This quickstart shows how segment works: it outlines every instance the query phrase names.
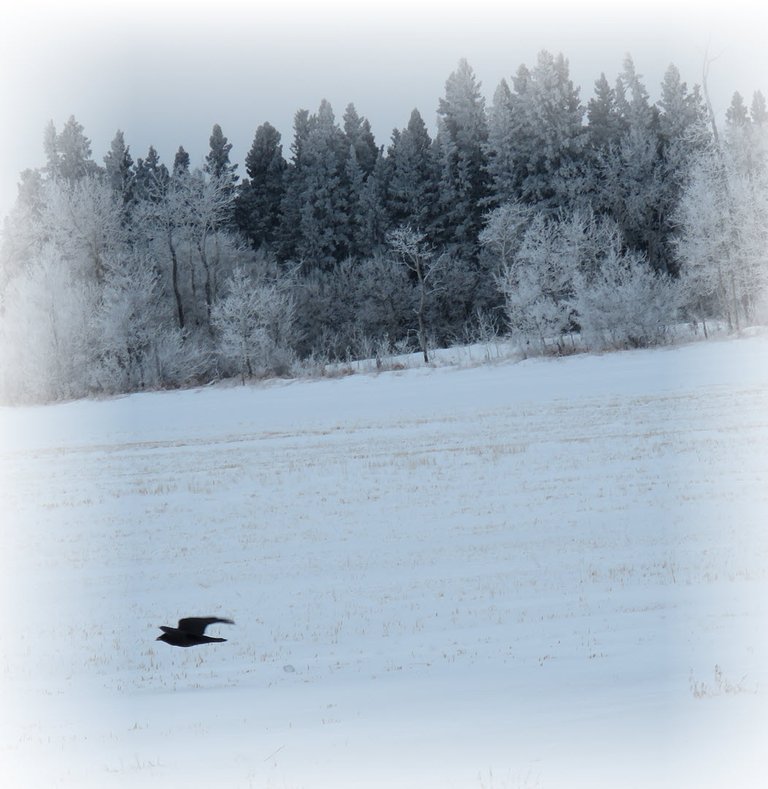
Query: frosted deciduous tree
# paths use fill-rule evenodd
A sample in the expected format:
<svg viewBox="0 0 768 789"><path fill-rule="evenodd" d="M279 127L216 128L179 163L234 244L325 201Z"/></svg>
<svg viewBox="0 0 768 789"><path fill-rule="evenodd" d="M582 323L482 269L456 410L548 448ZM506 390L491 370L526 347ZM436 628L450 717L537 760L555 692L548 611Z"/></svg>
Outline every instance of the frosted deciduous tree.
<svg viewBox="0 0 768 789"><path fill-rule="evenodd" d="M104 278L105 257L110 251L119 247L126 241L126 229L123 222L122 202L103 178L95 175L89 175L73 181L57 178L47 180L43 185L43 196L37 229L40 241L52 243L62 258L68 262L68 266L80 276L100 282Z"/></svg>
<svg viewBox="0 0 768 789"><path fill-rule="evenodd" d="M285 372L290 363L294 310L293 300L285 288L278 283L261 281L250 275L242 268L236 268L225 284L226 294L215 303L212 315L213 324L219 339L218 350L223 360L243 381L247 378L272 372Z"/></svg>
<svg viewBox="0 0 768 789"><path fill-rule="evenodd" d="M578 275L575 281L574 295L571 301L586 347L596 349L612 348L616 349L644 347L659 344L667 337L670 326L675 322L679 303L679 285L666 274L654 271L644 256L637 252L621 250L618 244L606 250L599 269L590 276Z"/></svg>
<svg viewBox="0 0 768 789"><path fill-rule="evenodd" d="M551 346L561 352L565 334L570 330L573 320L573 310L570 301L573 292L574 262L563 253L563 240L560 224L540 213L535 215L511 261L502 270L497 281L504 296L507 320L512 335L520 340L524 348L540 352Z"/></svg>
<svg viewBox="0 0 768 789"><path fill-rule="evenodd" d="M95 333L92 318L98 306L98 292L93 282L76 276L53 243L44 243L38 250L33 260L7 284L3 294L3 308L0 323L0 385L5 399L12 401L47 401L84 396L90 390Z"/></svg>
<svg viewBox="0 0 768 789"><path fill-rule="evenodd" d="M174 327L172 315L164 303L160 276L151 258L133 251L128 251L108 257L106 274L94 318L96 332L95 341L94 385L102 391L113 393L131 391L178 383L178 378L168 375L168 365L161 361L161 348L169 341L180 345L181 335L178 328ZM189 365L186 375L191 378L195 365Z"/></svg>
<svg viewBox="0 0 768 789"><path fill-rule="evenodd" d="M756 319L768 293L768 179L765 173L749 176L741 172L729 152L712 149L696 160L691 166L688 180L680 200L676 216L679 230L675 240L686 311L692 320L704 323L707 319L724 318L731 329L738 329Z"/></svg>
<svg viewBox="0 0 768 789"><path fill-rule="evenodd" d="M505 203L487 214L484 227L479 236L480 245L492 254L497 271L503 271L512 263L514 256L521 244L524 233L534 215L534 209L530 206L518 201Z"/></svg>
<svg viewBox="0 0 768 789"><path fill-rule="evenodd" d="M427 314L428 299L435 293L436 274L447 261L447 256L437 256L427 242L425 234L408 227L400 227L390 231L387 237L387 243L395 258L409 270L416 280L418 295L416 311L419 344L425 363L429 363L428 345Z"/></svg>

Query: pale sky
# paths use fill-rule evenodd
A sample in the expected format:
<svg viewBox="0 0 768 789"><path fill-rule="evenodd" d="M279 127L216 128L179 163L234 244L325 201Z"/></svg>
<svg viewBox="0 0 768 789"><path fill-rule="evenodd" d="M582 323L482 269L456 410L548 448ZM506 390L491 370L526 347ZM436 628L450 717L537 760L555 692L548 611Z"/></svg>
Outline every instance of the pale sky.
<svg viewBox="0 0 768 789"><path fill-rule="evenodd" d="M323 0L286 3L233 0L133 0L90 2L79 0L6 0L0 18L0 129L0 216L7 213L15 197L19 171L43 165L42 136L48 119L60 129L71 114L82 123L100 165L117 128L123 130L134 160L153 144L168 165L180 143L189 151L194 166L203 162L212 125L219 122L234 147L231 156L244 176L243 161L258 126L268 120L281 131L286 158L291 143L293 115L300 107L315 111L323 97L330 101L339 121L349 101L371 122L378 145L388 144L393 127L405 127L412 108L417 107L433 132L437 106L447 78L464 56L476 72L488 103L501 77L510 77L522 62L532 66L540 49L565 53L585 104L601 71L613 82L627 53L631 53L653 100L658 98L660 80L670 62L675 62L689 86L700 81L706 51L716 58L710 68L709 87L717 113L722 116L735 89L750 100L754 89L768 94L768 3L731 2L564 0L467 0L463 3L396 0L380 3Z"/></svg>

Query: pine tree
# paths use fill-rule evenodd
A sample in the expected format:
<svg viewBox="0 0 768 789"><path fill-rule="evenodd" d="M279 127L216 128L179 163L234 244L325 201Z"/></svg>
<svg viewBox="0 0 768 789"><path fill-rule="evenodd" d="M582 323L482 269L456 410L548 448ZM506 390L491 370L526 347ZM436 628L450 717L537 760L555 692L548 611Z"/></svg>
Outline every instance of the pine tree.
<svg viewBox="0 0 768 789"><path fill-rule="evenodd" d="M306 109L299 109L294 116L293 138L291 144L291 158L284 174L285 189L280 208L280 219L277 231L277 247L279 257L284 260L296 259L300 230L300 213L302 196L304 167L303 154L314 120Z"/></svg>
<svg viewBox="0 0 768 789"><path fill-rule="evenodd" d="M104 158L107 179L116 194L120 195L124 203L128 203L132 200L133 166L133 161L129 151L129 147L125 143L123 131L118 130L111 144L110 150Z"/></svg>
<svg viewBox="0 0 768 789"><path fill-rule="evenodd" d="M741 94L737 90L733 95L730 105L726 112L726 120L729 125L733 127L741 127L746 126L749 121L748 109Z"/></svg>
<svg viewBox="0 0 768 789"><path fill-rule="evenodd" d="M280 256L294 256L308 267L331 268L336 261L341 260L349 253L349 241L347 230L347 196L344 184L347 154L346 138L336 123L331 105L323 99L316 114L311 116L305 111L300 111L295 118L295 133L292 147L293 159L287 175L287 185L282 210Z"/></svg>
<svg viewBox="0 0 768 789"><path fill-rule="evenodd" d="M146 158L137 158L134 168L134 193L137 200L149 200L156 201L161 200L169 181L170 175L166 166L160 162L160 158L154 146L150 145Z"/></svg>
<svg viewBox="0 0 768 789"><path fill-rule="evenodd" d="M55 177L59 175L60 165L60 155L58 149L58 135L53 120L49 120L44 130L43 144L43 148L46 159L46 164L43 169L49 177Z"/></svg>
<svg viewBox="0 0 768 789"><path fill-rule="evenodd" d="M467 61L462 58L456 71L449 76L445 88L445 96L440 99L438 111L437 162L439 169L439 213L434 232L436 240L455 249L468 259L475 258L478 250L477 240L487 199L490 193L490 180L487 168L487 152L488 130L484 99L480 91L480 84Z"/></svg>
<svg viewBox="0 0 768 789"><path fill-rule="evenodd" d="M70 116L60 133L57 133L53 121L49 121L44 131L44 150L46 157L46 163L45 170L49 176L62 178L72 183L80 179L98 172L99 168L91 159L91 142L85 135L83 126L76 120L74 116Z"/></svg>
<svg viewBox="0 0 768 789"><path fill-rule="evenodd" d="M190 156L182 146L179 146L179 148L175 154L172 172L174 179L189 173L190 165Z"/></svg>
<svg viewBox="0 0 768 789"><path fill-rule="evenodd" d="M595 96L588 101L587 111L588 127L587 125L589 143L592 149L598 151L606 151L612 146L617 146L626 127L625 119L621 116L616 90L610 86L603 72L600 77L595 84Z"/></svg>
<svg viewBox="0 0 768 789"><path fill-rule="evenodd" d="M645 255L654 268L665 271L672 262L667 253L665 239L665 176L660 129L659 110L650 103L647 91L631 57L626 56L616 87L617 102L625 128L618 145L602 156L600 164L600 190L596 201L598 210L608 212L619 224L626 244Z"/></svg>
<svg viewBox="0 0 768 789"><path fill-rule="evenodd" d="M70 181L74 181L94 173L97 169L91 158L91 144L89 139L85 136L83 127L72 115L63 128L58 138L58 147L60 158L60 175Z"/></svg>
<svg viewBox="0 0 768 789"><path fill-rule="evenodd" d="M513 148L510 155L513 173L509 199L520 199L552 214L574 205L581 198L583 189L583 153L587 136L582 125L584 110L579 98L579 91L570 80L568 62L561 54L556 57L543 50L538 56L536 65L531 71L522 66L513 80L514 90L512 97Z"/></svg>
<svg viewBox="0 0 768 789"><path fill-rule="evenodd" d="M253 246L257 248L263 244L273 244L277 238L281 207L285 192L286 171L287 165L282 153L281 135L270 123L264 123L256 131L253 143L246 157L245 164L248 177L240 184L235 208L236 225L250 240Z"/></svg>
<svg viewBox="0 0 768 789"><path fill-rule="evenodd" d="M432 149L432 142L419 110L413 109L406 129L394 131L387 158L388 171L387 198L387 208L391 223L395 225L408 225L422 232L428 231L436 217L437 174Z"/></svg>
<svg viewBox="0 0 768 789"><path fill-rule="evenodd" d="M517 183L515 168L515 148L513 95L506 80L502 79L494 94L488 122L488 171L492 180L493 201L499 205L516 199Z"/></svg>
<svg viewBox="0 0 768 789"><path fill-rule="evenodd" d="M239 165L230 163L230 153L233 146L224 135L219 124L214 124L209 141L210 152L205 156L204 172L213 177L229 181L233 184L239 179L235 172Z"/></svg>
<svg viewBox="0 0 768 789"><path fill-rule="evenodd" d="M356 111L354 104L350 103L347 107L343 119L344 132L348 143L354 147L356 159L363 173L366 178L372 173L379 153L371 129L369 121L365 118L361 118Z"/></svg>

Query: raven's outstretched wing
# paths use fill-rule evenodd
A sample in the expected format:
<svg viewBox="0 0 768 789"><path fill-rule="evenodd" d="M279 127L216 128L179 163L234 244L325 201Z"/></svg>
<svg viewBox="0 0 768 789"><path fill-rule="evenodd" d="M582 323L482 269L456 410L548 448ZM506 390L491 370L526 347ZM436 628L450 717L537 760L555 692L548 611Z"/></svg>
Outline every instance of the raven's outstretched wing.
<svg viewBox="0 0 768 789"><path fill-rule="evenodd" d="M190 617L181 619L178 621L178 629L186 633L199 636L203 635L205 630L208 625L218 623L235 624L233 620L224 618L212 617Z"/></svg>

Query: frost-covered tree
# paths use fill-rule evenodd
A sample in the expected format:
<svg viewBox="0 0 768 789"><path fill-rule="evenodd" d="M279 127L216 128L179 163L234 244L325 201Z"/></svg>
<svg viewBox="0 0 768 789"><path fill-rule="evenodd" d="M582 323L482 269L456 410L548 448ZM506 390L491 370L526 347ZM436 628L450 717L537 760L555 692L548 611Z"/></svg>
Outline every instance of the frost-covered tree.
<svg viewBox="0 0 768 789"><path fill-rule="evenodd" d="M617 102L625 129L617 145L612 147L601 156L596 201L597 209L609 213L619 224L626 243L647 256L654 268L665 270L670 263L665 254L665 175L661 153L658 109L650 103L648 93L631 57L627 56L616 87Z"/></svg>
<svg viewBox="0 0 768 789"><path fill-rule="evenodd" d="M768 295L768 178L766 171L748 176L739 166L739 157L730 149L713 146L693 163L678 206L676 217L678 232L675 240L686 311L692 320L704 323L708 319L724 319L734 330L757 319Z"/></svg>
<svg viewBox="0 0 768 789"><path fill-rule="evenodd" d="M312 119L309 132L301 148L299 161L295 173L297 177L291 184L295 198L298 202L298 237L296 247L296 256L308 266L329 267L346 256L349 248L349 240L346 232L348 215L347 197L344 182L348 150L344 136L335 121L335 117L330 103L323 99L316 115Z"/></svg>
<svg viewBox="0 0 768 789"><path fill-rule="evenodd" d="M238 266L225 283L225 295L216 302L213 309L212 320L219 340L218 347L220 356L241 378L244 384L246 378L273 373L285 373L290 363L291 353L290 349L293 337L294 304L289 292L278 283L261 281Z"/></svg>
<svg viewBox="0 0 768 789"><path fill-rule="evenodd" d="M44 135L44 148L47 160L46 171L49 176L63 179L69 182L73 182L83 177L97 173L99 169L91 157L92 150L90 141L85 135L83 126L76 120L74 116L70 116L59 134L51 120L47 126Z"/></svg>
<svg viewBox="0 0 768 789"><path fill-rule="evenodd" d="M96 336L92 319L98 307L98 291L94 283L77 275L52 242L45 242L36 252L30 263L7 283L3 295L3 308L0 317L0 393L7 402L37 402L81 397L89 392L91 381L91 364Z"/></svg>
<svg viewBox="0 0 768 789"><path fill-rule="evenodd" d="M359 116L354 105L350 103L346 108L343 118L343 125L344 133L348 145L354 149L357 162L366 178L372 173L379 153L369 122L366 118Z"/></svg>
<svg viewBox="0 0 768 789"><path fill-rule="evenodd" d="M543 352L549 346L562 351L564 337L573 325L573 310L571 302L575 272L574 262L563 253L563 240L559 223L539 213L532 219L512 260L504 266L498 278L498 285L505 298L505 308L509 329L525 351Z"/></svg>
<svg viewBox="0 0 768 789"><path fill-rule="evenodd" d="M494 94L492 103L488 115L487 169L492 181L491 187L494 199L499 204L514 201L518 193L518 180L516 170L515 148L516 144L515 135L514 100L507 81L502 79Z"/></svg>
<svg viewBox="0 0 768 789"><path fill-rule="evenodd" d="M224 134L219 124L214 124L209 140L209 151L206 156L203 171L212 177L218 179L222 184L233 189L238 177L235 172L238 166L230 162L230 154L232 145Z"/></svg>
<svg viewBox="0 0 768 789"><path fill-rule="evenodd" d="M432 150L432 141L419 110L413 109L406 128L394 133L388 153L389 178L387 188L387 209L393 225L408 224L424 233L430 229L435 219L437 196L437 172Z"/></svg>
<svg viewBox="0 0 768 789"><path fill-rule="evenodd" d="M579 97L579 91L570 79L568 62L562 54L555 56L542 50L533 69L521 66L513 80L514 88L507 111L511 118L512 132L507 137L506 148L492 153L492 157L504 159L509 172L503 197L507 200L518 199L552 213L572 207L580 200L583 190L582 158L587 136L582 124L584 110Z"/></svg>
<svg viewBox="0 0 768 789"><path fill-rule="evenodd" d="M363 258L373 255L384 243L385 235L390 225L386 209L386 162L380 150L375 163L373 170L367 177L362 185L359 195L357 207L359 214L358 226L360 235L357 247Z"/></svg>
<svg viewBox="0 0 768 789"><path fill-rule="evenodd" d="M600 267L589 276L577 275L574 285L574 293L571 303L586 347L594 349L615 349L645 347L659 344L665 340L671 327L676 321L679 304L679 286L670 276L653 270L644 256L637 252L622 250L617 243L606 249Z"/></svg>
<svg viewBox="0 0 768 789"><path fill-rule="evenodd" d="M93 320L95 330L93 375L95 387L104 392L116 393L156 387L171 382L160 365L159 340L162 335L173 333L172 317L163 301L160 276L152 260L145 255L128 250L110 256L107 261L105 279Z"/></svg>
<svg viewBox="0 0 768 789"><path fill-rule="evenodd" d="M137 158L134 168L134 195L137 200L159 199L167 185L170 177L167 167L161 163L159 155L155 147L151 145L145 158Z"/></svg>
<svg viewBox="0 0 768 789"><path fill-rule="evenodd" d="M484 99L481 93L481 85L467 61L462 58L457 68L446 81L444 97L440 99L438 110L438 130L435 147L438 171L438 215L435 223L434 237L439 243L454 248L465 259L474 258L477 252L477 236L482 226L482 219L490 189L490 180L487 168L487 152L488 130Z"/></svg>
<svg viewBox="0 0 768 789"><path fill-rule="evenodd" d="M124 139L124 133L119 129L111 143L110 150L104 158L106 177L113 191L127 204L132 200L133 160Z"/></svg>
<svg viewBox="0 0 768 789"><path fill-rule="evenodd" d="M281 135L270 123L263 123L256 131L253 143L246 157L245 165L248 178L243 180L239 187L235 210L237 227L249 238L255 249L265 244L270 245L275 242L279 226L281 205L285 191L285 173L287 165L282 153Z"/></svg>
<svg viewBox="0 0 768 789"><path fill-rule="evenodd" d="M172 171L172 175L177 178L189 173L190 167L190 156L183 146L179 146L178 150L174 156L174 161Z"/></svg>
<svg viewBox="0 0 768 789"><path fill-rule="evenodd" d="M521 202L507 202L487 214L484 227L479 236L479 243L494 256L494 263L497 273L506 269L512 262L513 258L521 244L523 236L534 215L534 209L530 206Z"/></svg>
<svg viewBox="0 0 768 789"><path fill-rule="evenodd" d="M594 96L589 100L587 107L587 132L589 145L592 150L604 152L618 145L622 135L626 128L626 120L621 111L616 90L611 86L602 72L600 77L595 84Z"/></svg>
<svg viewBox="0 0 768 789"><path fill-rule="evenodd" d="M105 180L95 175L90 175L74 181L52 179L44 182L42 205L37 230L40 242L51 242L62 258L84 279L99 282L103 279L106 254L126 242L126 230L123 223L122 202Z"/></svg>
<svg viewBox="0 0 768 789"><path fill-rule="evenodd" d="M418 294L416 313L419 345L425 362L429 364L427 315L428 301L434 295L436 274L448 258L444 255L438 256L429 245L425 234L408 227L400 227L390 231L387 237L387 243L394 257L410 271L416 282Z"/></svg>

